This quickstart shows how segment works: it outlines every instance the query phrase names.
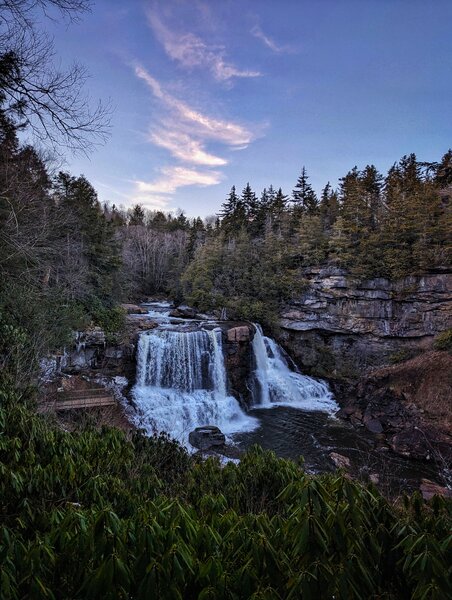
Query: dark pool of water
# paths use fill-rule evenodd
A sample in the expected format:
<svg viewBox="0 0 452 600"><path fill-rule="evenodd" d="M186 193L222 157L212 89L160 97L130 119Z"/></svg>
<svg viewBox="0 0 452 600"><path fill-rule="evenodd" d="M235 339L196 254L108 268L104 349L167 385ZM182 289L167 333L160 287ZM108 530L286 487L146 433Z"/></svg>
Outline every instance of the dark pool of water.
<svg viewBox="0 0 452 600"><path fill-rule="evenodd" d="M305 469L309 472L316 473L332 472L337 468L329 455L335 452L350 459L352 475L365 480L372 474L379 475L379 487L385 488L389 493L397 495L404 491L409 492L419 488L420 478L438 480L436 468L431 464L399 456L387 449L376 445L375 436L368 434L364 428L357 430L347 423L321 412L308 412L288 407L275 407L268 409L252 409L249 414L259 419L261 427L251 432L236 434L233 439L239 448L245 449L256 443L266 449L273 450L279 457L297 460L303 456Z"/></svg>

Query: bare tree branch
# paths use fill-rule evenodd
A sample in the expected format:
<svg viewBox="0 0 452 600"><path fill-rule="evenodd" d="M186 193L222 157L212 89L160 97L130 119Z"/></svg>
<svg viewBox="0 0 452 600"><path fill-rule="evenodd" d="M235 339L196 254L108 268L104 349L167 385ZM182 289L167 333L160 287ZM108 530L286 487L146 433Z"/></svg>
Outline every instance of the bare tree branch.
<svg viewBox="0 0 452 600"><path fill-rule="evenodd" d="M111 105L99 102L92 108L90 98L83 90L88 76L85 68L75 62L67 71L57 68L53 41L45 33L36 33L30 14L37 8L55 7L65 14L72 15L75 11L86 10L90 4L84 0L0 0L0 99L3 103L3 110L21 126L30 130L35 139L50 146L54 149L64 147L75 153L88 153L93 147L106 141L110 125Z"/></svg>

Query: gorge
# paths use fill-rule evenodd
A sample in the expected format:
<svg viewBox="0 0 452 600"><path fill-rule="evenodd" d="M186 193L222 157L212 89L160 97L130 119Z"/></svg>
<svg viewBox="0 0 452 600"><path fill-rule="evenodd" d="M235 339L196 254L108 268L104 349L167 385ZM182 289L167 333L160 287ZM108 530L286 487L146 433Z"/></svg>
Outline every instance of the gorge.
<svg viewBox="0 0 452 600"><path fill-rule="evenodd" d="M227 443L235 448L234 455L256 443L275 452L280 456L296 459L303 455L307 471L322 472L334 470L337 465L344 466L356 477L378 481L392 488L415 489L423 478L436 480L434 463L423 460L431 457L431 447L419 454L415 444L406 443L402 451L390 443L393 436L404 431L404 427L382 431L389 425L380 411L386 400L377 402L367 393L359 398L355 389L357 379L339 385L337 376L329 378L337 400L323 381L300 373L296 363L271 337L265 336L260 326L244 322L219 321L183 307L175 310L166 302L152 302L135 309L139 314L129 314L128 321L130 330L134 332L122 346L97 345L97 351L85 343L74 353L68 353L66 370L80 373L80 356L91 357L92 373L100 370L111 375L129 373L129 401L124 404L129 421L149 434L165 431L188 447L188 438L191 431L201 426L217 426L227 435ZM308 370L293 351L286 345L304 371ZM376 432L371 430L377 419L384 426ZM285 334L282 328L277 338L284 344ZM401 410L399 405L396 417L392 414L391 423L395 423ZM414 425L412 414L403 424ZM310 348L307 342L305 351L309 357ZM412 455L424 462L412 461ZM367 412L363 402L371 405ZM379 414L369 416L370 409ZM342 419L352 420L352 426Z"/></svg>

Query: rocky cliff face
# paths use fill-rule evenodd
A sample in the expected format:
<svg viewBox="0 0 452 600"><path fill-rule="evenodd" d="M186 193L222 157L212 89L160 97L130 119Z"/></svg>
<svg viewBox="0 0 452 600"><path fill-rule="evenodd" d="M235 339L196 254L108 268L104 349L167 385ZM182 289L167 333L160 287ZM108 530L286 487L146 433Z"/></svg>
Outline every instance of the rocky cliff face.
<svg viewBox="0 0 452 600"><path fill-rule="evenodd" d="M251 347L252 340L254 336L254 330L249 324L243 323L238 323L224 330L224 341L226 365L226 369L228 377L229 392L237 398L243 407L249 407L252 402L252 396L249 383L253 366L253 355Z"/></svg>
<svg viewBox="0 0 452 600"><path fill-rule="evenodd" d="M373 368L415 356L422 350L429 349L436 334L452 326L452 273L434 273L410 277L394 282L381 278L361 282L336 269L313 269L305 273L307 284L305 292L285 307L280 318L281 333L279 341L283 344L304 370L314 375L345 379L355 379Z"/></svg>

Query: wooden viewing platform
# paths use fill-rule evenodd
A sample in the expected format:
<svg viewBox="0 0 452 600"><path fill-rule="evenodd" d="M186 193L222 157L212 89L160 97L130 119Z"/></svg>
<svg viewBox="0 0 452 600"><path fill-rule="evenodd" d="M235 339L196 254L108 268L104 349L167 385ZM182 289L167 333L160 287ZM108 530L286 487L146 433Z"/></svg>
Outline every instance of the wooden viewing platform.
<svg viewBox="0 0 452 600"><path fill-rule="evenodd" d="M53 411L63 411L75 409L82 409L102 407L107 406L111 406L116 404L116 399L104 388L99 387L85 390L79 390L59 392L54 400L44 402L38 405L38 412L43 413Z"/></svg>

